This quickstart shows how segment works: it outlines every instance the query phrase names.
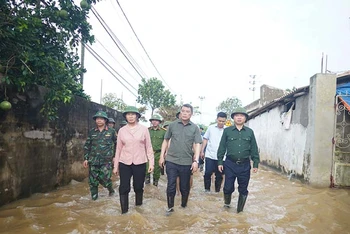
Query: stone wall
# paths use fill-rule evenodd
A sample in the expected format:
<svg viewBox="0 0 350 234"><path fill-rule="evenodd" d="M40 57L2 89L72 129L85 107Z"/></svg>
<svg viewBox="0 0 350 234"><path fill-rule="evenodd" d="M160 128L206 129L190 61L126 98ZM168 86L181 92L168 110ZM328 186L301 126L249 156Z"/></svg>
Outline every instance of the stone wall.
<svg viewBox="0 0 350 234"><path fill-rule="evenodd" d="M47 90L37 85L27 92L21 94L7 90L9 100L12 104L14 108L7 112L0 110L0 206L17 199L27 197L34 193L42 192L46 192L54 189L58 186L66 185L72 180L76 180L80 181L87 177L87 170L82 167L83 152L83 148L87 135L88 130L94 126L94 122L91 117L99 110L107 111L108 116L114 118L118 127L122 120L122 116L119 112L96 103L90 102L77 96L71 105L60 108L58 119L54 121L49 122L41 116L40 111ZM0 90L0 102L4 99L3 90Z"/></svg>

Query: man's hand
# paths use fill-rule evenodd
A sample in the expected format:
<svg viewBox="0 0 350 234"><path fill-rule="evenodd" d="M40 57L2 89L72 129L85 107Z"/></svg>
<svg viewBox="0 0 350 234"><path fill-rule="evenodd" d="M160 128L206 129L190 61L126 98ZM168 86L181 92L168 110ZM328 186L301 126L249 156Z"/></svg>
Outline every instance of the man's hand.
<svg viewBox="0 0 350 234"><path fill-rule="evenodd" d="M222 173L223 171L223 165L219 165L218 168L219 172Z"/></svg>
<svg viewBox="0 0 350 234"><path fill-rule="evenodd" d="M148 173L151 173L153 171L154 167L155 166L149 166L148 171Z"/></svg>
<svg viewBox="0 0 350 234"><path fill-rule="evenodd" d="M163 168L164 168L164 160L165 162L164 157L160 157L159 162L158 162L160 167Z"/></svg>
<svg viewBox="0 0 350 234"><path fill-rule="evenodd" d="M258 168L253 168L253 173L257 173L258 172Z"/></svg>
<svg viewBox="0 0 350 234"><path fill-rule="evenodd" d="M200 155L201 159L203 159L203 161L205 156L204 152L201 152Z"/></svg>
<svg viewBox="0 0 350 234"><path fill-rule="evenodd" d="M84 160L83 164L84 168L88 168L88 160Z"/></svg>
<svg viewBox="0 0 350 234"><path fill-rule="evenodd" d="M197 162L193 162L191 168L192 172L196 172L198 169L198 163Z"/></svg>
<svg viewBox="0 0 350 234"><path fill-rule="evenodd" d="M117 176L118 176L118 167L114 167L113 169L113 173Z"/></svg>

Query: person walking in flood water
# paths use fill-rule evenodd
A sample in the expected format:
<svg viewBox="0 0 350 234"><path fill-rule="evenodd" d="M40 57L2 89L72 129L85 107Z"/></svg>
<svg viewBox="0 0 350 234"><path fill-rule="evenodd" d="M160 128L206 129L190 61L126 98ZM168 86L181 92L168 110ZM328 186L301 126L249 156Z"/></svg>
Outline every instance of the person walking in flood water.
<svg viewBox="0 0 350 234"><path fill-rule="evenodd" d="M201 149L201 153L200 155L203 160L205 157L204 188L206 192L210 192L212 174L215 173L215 192L220 192L222 182L223 178L222 173L218 171L218 167L217 152L222 135L224 130L225 124L227 117L226 113L220 111L217 115L217 124L209 126L203 137L203 141Z"/></svg>
<svg viewBox="0 0 350 234"><path fill-rule="evenodd" d="M237 207L237 213L243 211L248 194L248 190L247 190L250 178L250 173L251 167L250 160L253 160L253 171L255 174L258 170L258 166L260 161L257 144L253 130L246 126L244 124L248 118L248 114L244 108L236 108L230 117L235 121L232 126L225 128L220 142L217 155L218 159L218 169L220 172L224 172L225 178L223 193L224 191L224 206L228 208L230 207L231 200L234 189L234 184L237 177L239 195ZM223 163L223 159L226 152L226 159Z"/></svg>
<svg viewBox="0 0 350 234"><path fill-rule="evenodd" d="M178 176L180 179L181 206L186 208L190 191L190 186L191 172L196 172L198 168L198 162L200 150L200 146L202 139L197 125L190 121L190 119L193 113L193 107L189 104L184 104L181 108L180 118L169 124L168 129L164 137L164 142L163 140L159 164L162 168L166 159L167 189L167 206L168 204L167 214L174 211L174 200L176 192L176 180ZM170 139L171 143L168 150L168 146ZM165 153L167 154L165 159Z"/></svg>
<svg viewBox="0 0 350 234"><path fill-rule="evenodd" d="M106 125L108 118L106 113L102 111L99 111L92 117L96 124L96 127L90 130L86 141L84 147L84 160L83 165L85 168L89 168L89 183L91 195L93 200L96 200L98 197L98 185L100 184L108 189L110 197L115 193L114 188L113 190L111 178L113 165L112 159L113 161L116 139L116 133L114 129L107 126Z"/></svg>
<svg viewBox="0 0 350 234"><path fill-rule="evenodd" d="M160 156L161 148L165 133L166 133L166 129L162 128L160 125L162 121L162 119L160 115L155 114L148 120L151 122L152 126L148 128L150 134L152 145L153 151L154 149L154 154L155 162L153 174L153 184L154 186L158 186L158 182L160 178L161 173L161 169L158 163ZM145 185L146 184L150 184L150 173L146 173Z"/></svg>
<svg viewBox="0 0 350 234"><path fill-rule="evenodd" d="M133 106L129 106L124 109L123 115L127 122L126 126L120 128L118 135L116 152L114 160L114 166L113 173L120 176L120 185L119 187L120 203L122 214L127 213L129 208L129 193L131 189L130 183L131 181L131 177L133 177L133 187L135 194L135 205L138 206L142 205L143 201L144 184L146 173L146 163L149 162L148 172L151 173L154 167L154 155L149 132L147 128L139 123L139 119L141 116L137 108Z"/></svg>

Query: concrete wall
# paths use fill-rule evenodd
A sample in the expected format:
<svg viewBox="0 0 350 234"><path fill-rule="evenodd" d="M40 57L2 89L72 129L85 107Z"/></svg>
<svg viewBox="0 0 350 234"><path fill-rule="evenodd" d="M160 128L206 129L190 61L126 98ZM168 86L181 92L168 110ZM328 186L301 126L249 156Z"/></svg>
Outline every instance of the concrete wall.
<svg viewBox="0 0 350 234"><path fill-rule="evenodd" d="M333 147L332 143L332 139L334 135L335 117L334 99L336 92L336 75L332 74L317 74L310 78L309 105L309 126L307 136L307 141L306 143L307 147L305 151L305 162L307 162L309 166L305 171L309 182L315 186L325 187L329 186L332 164L333 153L332 151Z"/></svg>
<svg viewBox="0 0 350 234"><path fill-rule="evenodd" d="M336 90L336 75L332 74L317 74L310 78L310 86L309 93L295 99L295 109L293 112L290 128L286 130L281 123L281 115L285 110L284 105L282 104L250 120L248 124L255 131L260 150L261 162L281 170L287 173L294 173L297 177L302 178L313 186L326 187L330 185L330 181L331 169L333 165L332 139L334 135L335 118L334 101Z"/></svg>
<svg viewBox="0 0 350 234"><path fill-rule="evenodd" d="M92 116L99 110L107 111L109 117L113 117L119 125L122 120L122 115L111 109L78 97L75 100L72 105L62 107L59 112L59 118L53 122L49 122L42 118L39 112L42 105L44 96L47 90L41 87L32 87L34 88L23 94L19 94L8 89L9 101L13 104L13 108L9 112L0 111L0 206L19 198L27 197L34 193L49 191L59 186L69 183L73 179L79 181L87 177L87 170L82 167L83 155L83 145L86 139L88 130L94 126ZM0 99L4 99L1 94ZM0 93L3 94L3 89Z"/></svg>
<svg viewBox="0 0 350 234"><path fill-rule="evenodd" d="M303 178L304 158L304 153L307 135L306 136L307 128L307 119L308 101L308 95L297 98L295 101L295 105L296 109L292 112L292 121L289 129L285 129L283 122L284 105L279 106L248 121L249 126L254 130L260 151L260 157L263 164L279 169L288 174L294 173L299 177Z"/></svg>

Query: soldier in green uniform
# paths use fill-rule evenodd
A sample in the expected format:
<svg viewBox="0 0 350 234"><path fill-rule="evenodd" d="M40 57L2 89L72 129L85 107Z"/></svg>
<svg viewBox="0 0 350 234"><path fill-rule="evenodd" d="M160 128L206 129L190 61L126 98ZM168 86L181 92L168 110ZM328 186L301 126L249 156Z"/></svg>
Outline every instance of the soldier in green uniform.
<svg viewBox="0 0 350 234"><path fill-rule="evenodd" d="M83 165L85 168L89 168L89 183L92 199L95 200L98 198L98 187L100 183L103 186L108 189L110 196L114 194L115 192L112 186L112 182L111 178L113 166L113 160L116 141L116 133L114 129L107 126L108 118L106 113L102 111L98 111L93 117L96 124L96 127L90 130L86 141L84 147L84 160Z"/></svg>
<svg viewBox="0 0 350 234"><path fill-rule="evenodd" d="M111 128L115 129L115 122L113 118L108 118L108 127Z"/></svg>
<svg viewBox="0 0 350 234"><path fill-rule="evenodd" d="M235 181L237 178L239 195L237 207L237 213L242 212L246 202L248 194L248 187L250 179L251 163L249 162L253 161L253 173L257 173L260 160L257 144L253 130L244 125L249 116L244 108L236 108L230 117L235 121L233 125L224 129L217 153L218 163L218 168L219 172L224 172L225 178L223 193L224 191L224 207L230 208L230 206L232 195L235 189ZM223 160L226 153L226 159L224 162Z"/></svg>
<svg viewBox="0 0 350 234"><path fill-rule="evenodd" d="M161 147L163 142L165 133L166 133L166 129L165 129L159 126L162 121L162 119L160 115L155 114L148 120L151 122L152 126L148 128L150 133L151 141L154 153L154 157L155 163L153 175L153 184L154 186L158 186L158 182L160 177L161 171L161 169L158 163L158 162L160 158ZM145 183L148 184L150 183L150 173L147 173L146 176ZM148 166L146 171L147 172L148 170Z"/></svg>

